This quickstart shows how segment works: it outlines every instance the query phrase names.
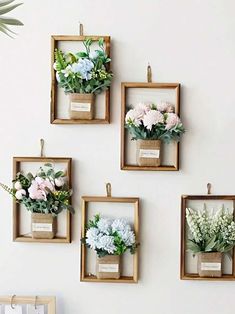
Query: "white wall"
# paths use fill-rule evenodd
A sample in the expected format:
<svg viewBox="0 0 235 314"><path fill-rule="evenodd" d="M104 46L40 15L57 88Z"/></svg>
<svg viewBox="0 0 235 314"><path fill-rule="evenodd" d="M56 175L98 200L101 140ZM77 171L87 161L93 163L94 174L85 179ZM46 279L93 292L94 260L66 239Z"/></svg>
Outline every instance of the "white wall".
<svg viewBox="0 0 235 314"><path fill-rule="evenodd" d="M12 156L37 156L39 152L38 141L42 136L46 141L46 155L74 157L74 179L76 214L74 218L74 237L71 245L43 245L12 242L12 203L8 195L1 191L0 242L0 294L21 294L56 295L58 302L58 314L121 313L176 314L195 313L233 314L233 299L235 291L235 284L231 282L197 282L179 280L180 206L180 194L206 193L206 182L212 182L214 194L234 194L233 168L235 157L234 135L235 101L234 83L235 63L235 21L234 17L235 5L234 0L148 0L144 1L86 0L25 0L23 6L13 13L25 23L24 28L18 29L19 35L14 41L1 35L0 66L1 70L0 121L1 150L0 155L0 177L3 182L10 183L12 175ZM49 124L50 83L50 34L77 34L79 20L83 22L86 34L111 35L113 40L112 45L113 68L115 78L112 89L112 123L108 125L86 125L62 126ZM177 172L124 172L119 169L120 131L120 82L125 81L146 81L146 65L148 61L152 64L154 82L182 82L182 117L187 130L181 145L181 170ZM141 250L140 281L138 285L79 283L80 249L80 196L85 194L92 195L104 195L104 183L108 181L112 182L113 192L116 196L138 196L142 199L141 218Z"/></svg>

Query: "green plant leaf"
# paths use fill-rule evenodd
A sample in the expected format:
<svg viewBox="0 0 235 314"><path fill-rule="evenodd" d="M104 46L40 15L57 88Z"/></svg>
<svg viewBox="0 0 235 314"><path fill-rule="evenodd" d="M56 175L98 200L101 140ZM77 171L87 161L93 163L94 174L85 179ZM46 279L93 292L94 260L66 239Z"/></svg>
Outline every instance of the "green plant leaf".
<svg viewBox="0 0 235 314"><path fill-rule="evenodd" d="M0 0L0 7L5 6L15 1L16 0Z"/></svg>
<svg viewBox="0 0 235 314"><path fill-rule="evenodd" d="M20 4L17 4L3 8L1 9L0 7L0 15L3 15L13 10L19 6L23 4L22 3L18 3Z"/></svg>
<svg viewBox="0 0 235 314"><path fill-rule="evenodd" d="M205 246L205 252L209 252L214 250L212 249L215 248L217 242L216 241L216 235L207 241L207 242Z"/></svg>
<svg viewBox="0 0 235 314"><path fill-rule="evenodd" d="M187 249L193 252L194 253L200 252L201 250L200 246L191 240L188 240L187 243Z"/></svg>
<svg viewBox="0 0 235 314"><path fill-rule="evenodd" d="M20 21L16 19L12 18L2 17L1 15L0 20L0 25L5 24L19 26L23 26L24 24Z"/></svg>

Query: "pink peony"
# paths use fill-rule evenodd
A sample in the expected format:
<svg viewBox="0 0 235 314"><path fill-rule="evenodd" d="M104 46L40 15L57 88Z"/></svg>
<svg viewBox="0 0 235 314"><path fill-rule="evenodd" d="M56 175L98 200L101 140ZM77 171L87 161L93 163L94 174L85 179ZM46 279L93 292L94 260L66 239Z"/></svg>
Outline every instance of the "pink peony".
<svg viewBox="0 0 235 314"><path fill-rule="evenodd" d="M151 110L151 105L146 103L138 103L135 107L134 109L139 110L137 111L142 112L142 116L144 116L147 112Z"/></svg>
<svg viewBox="0 0 235 314"><path fill-rule="evenodd" d="M166 112L171 105L169 103L161 101L161 103L157 105L157 110L159 110L161 112Z"/></svg>
<svg viewBox="0 0 235 314"><path fill-rule="evenodd" d="M32 181L31 185L28 190L30 198L32 199L43 200L47 200L48 188L50 191L54 191L54 185L48 180L50 179L43 179L40 177L36 177L35 180Z"/></svg>
<svg viewBox="0 0 235 314"><path fill-rule="evenodd" d="M136 126L139 126L141 123L142 117L143 119L143 112L139 110L135 109L132 109L128 111L126 115L125 120L127 124L131 122L132 123Z"/></svg>
<svg viewBox="0 0 235 314"><path fill-rule="evenodd" d="M156 110L150 110L145 116L143 120L143 123L146 128L150 130L151 130L153 125L155 125L159 123L163 123L164 121L164 117L162 113L160 111Z"/></svg>
<svg viewBox="0 0 235 314"><path fill-rule="evenodd" d="M166 124L166 129L168 130L172 128L181 122L178 116L176 115L178 114L172 113L167 113Z"/></svg>

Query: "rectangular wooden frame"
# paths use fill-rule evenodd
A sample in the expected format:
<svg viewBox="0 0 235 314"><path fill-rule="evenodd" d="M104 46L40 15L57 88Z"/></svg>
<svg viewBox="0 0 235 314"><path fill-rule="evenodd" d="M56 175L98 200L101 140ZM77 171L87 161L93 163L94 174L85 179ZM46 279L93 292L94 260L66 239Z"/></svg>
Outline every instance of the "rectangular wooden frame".
<svg viewBox="0 0 235 314"><path fill-rule="evenodd" d="M66 236L64 237L56 237L53 239L34 239L30 237L26 236L20 235L19 230L20 225L19 216L19 203L18 205L13 198L13 241L18 242L29 242L52 243L71 243L71 215L69 211L67 211ZM72 158L50 157L13 157L13 177L15 178L16 174L20 171L20 166L21 162L41 162L48 163L46 162L57 163L62 162L67 163L68 181L70 188L72 188Z"/></svg>
<svg viewBox="0 0 235 314"><path fill-rule="evenodd" d="M110 36L76 36L56 35L52 35L51 38L51 120L51 124L106 124L110 123L110 88L107 89L105 97L105 118L103 119L84 120L68 119L61 119L57 118L57 83L55 73L53 66L54 62L54 52L57 47L58 49L58 42L63 41L83 41L88 38L90 38L94 41L98 41L99 39L103 38L105 43L106 52L110 57L110 40L111 42Z"/></svg>
<svg viewBox="0 0 235 314"><path fill-rule="evenodd" d="M13 304L16 305L24 305L31 304L35 305L35 300L36 302L36 304L45 305L47 305L48 309L48 314L56 314L56 298L51 296L39 296L35 297L29 296L0 296L0 304L7 305Z"/></svg>
<svg viewBox="0 0 235 314"><path fill-rule="evenodd" d="M181 241L180 274L180 279L183 280L190 280L223 281L231 281L235 280L235 252L233 249L233 256L232 273L231 275L227 274L223 274L221 278L207 278L201 277L200 278L198 274L189 274L185 272L185 263L186 241L186 215L187 201L190 200L219 200L223 201L228 200L233 201L233 205L235 210L235 195L182 195L181 198Z"/></svg>
<svg viewBox="0 0 235 314"><path fill-rule="evenodd" d="M132 83L123 82L121 85L122 96L121 97L122 101L121 120L121 170L150 171L179 171L179 143L177 143L176 151L175 156L175 165L171 166L148 167L146 166L130 165L126 164L126 151L125 153L126 139L125 119L126 109L126 104L127 88L150 88L161 89L159 88L166 89L176 89L176 101L175 112L180 116L180 84L178 83Z"/></svg>
<svg viewBox="0 0 235 314"><path fill-rule="evenodd" d="M81 232L81 238L85 237L85 229L87 214L86 215L88 203L93 202L100 202L121 203L132 203L134 206L134 231L136 235L137 243L139 238L139 198L117 197L111 197L83 196L82 199L82 209ZM98 282L121 283L138 283L138 249L133 257L133 276L123 276L119 279L98 279L94 276L90 276L86 275L86 252L87 248L83 245L81 245L81 264L80 281L85 282Z"/></svg>

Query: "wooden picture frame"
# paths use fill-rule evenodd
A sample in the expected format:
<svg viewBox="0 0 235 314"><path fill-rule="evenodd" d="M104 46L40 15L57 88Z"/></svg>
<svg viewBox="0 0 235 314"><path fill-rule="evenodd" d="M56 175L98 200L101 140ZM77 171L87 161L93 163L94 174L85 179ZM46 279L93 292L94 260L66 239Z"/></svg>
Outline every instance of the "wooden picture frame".
<svg viewBox="0 0 235 314"><path fill-rule="evenodd" d="M113 203L128 203L133 204L134 210L134 230L136 237L137 244L139 240L139 198L119 197L108 197L86 196L82 196L82 209L81 232L81 237L84 238L85 236L85 228L87 221L87 214L88 204L91 202L100 203L104 202ZM87 259L86 253L87 249L85 245L81 245L81 264L80 281L85 282L96 282L119 283L138 283L138 248L133 257L133 276L123 276L119 279L99 279L95 276L88 276L86 269L86 257Z"/></svg>
<svg viewBox="0 0 235 314"><path fill-rule="evenodd" d="M174 161L173 165L164 165L156 167L150 166L139 166L136 164L128 164L127 161L126 147L127 137L127 131L125 127L125 118L127 106L127 97L128 89L138 88L139 89L174 89L176 94L175 105L175 113L180 115L180 83L150 83L152 82L143 83L123 82L121 85L121 99L122 104L121 117L121 165L120 163L121 170L145 171L179 171L179 143L175 143Z"/></svg>
<svg viewBox="0 0 235 314"><path fill-rule="evenodd" d="M52 243L71 243L71 213L67 210L66 217L66 235L63 237L57 237L57 236L53 239L34 239L28 236L20 234L20 224L19 205L13 198L13 242L29 242ZM67 166L67 171L68 183L71 189L72 187L72 158L54 157L13 157L13 177L15 178L16 174L20 171L20 164L24 162L33 163L65 163Z"/></svg>
<svg viewBox="0 0 235 314"><path fill-rule="evenodd" d="M193 201L191 200L200 201L206 201L210 200L215 201L233 201L233 207L235 210L235 195L212 195L182 195L181 198L181 243L180 266L180 280L184 280L219 281L231 281L235 280L235 251L233 250L232 270L232 274L222 274L222 277L199 277L199 275L194 273L187 273L185 265L186 263L186 228L187 224L186 219L186 210L188 201Z"/></svg>
<svg viewBox="0 0 235 314"><path fill-rule="evenodd" d="M53 296L38 296L34 297L30 296L18 296L14 295L12 296L0 296L0 305L26 305L30 304L35 305L46 305L47 307L47 313L50 314L56 314L56 298Z"/></svg>
<svg viewBox="0 0 235 314"><path fill-rule="evenodd" d="M110 36L76 36L56 35L52 35L51 38L51 111L50 118L51 124L110 124L110 87L105 92L105 118L96 118L91 120L65 119L58 118L57 111L57 87L58 89L55 71L53 67L54 61L54 54L55 50L58 46L59 42L71 41L72 42L77 41L82 42L86 39L90 38L94 41L98 41L99 39L103 38L105 43L105 49L108 56L110 56L110 46L111 40Z"/></svg>

